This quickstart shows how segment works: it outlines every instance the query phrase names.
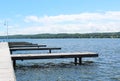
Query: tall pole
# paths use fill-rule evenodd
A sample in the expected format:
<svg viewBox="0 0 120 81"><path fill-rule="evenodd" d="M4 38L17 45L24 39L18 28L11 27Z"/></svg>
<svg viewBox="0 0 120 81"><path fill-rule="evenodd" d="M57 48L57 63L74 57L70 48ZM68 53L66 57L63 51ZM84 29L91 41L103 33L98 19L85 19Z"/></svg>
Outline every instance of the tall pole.
<svg viewBox="0 0 120 81"><path fill-rule="evenodd" d="M6 21L7 29L7 42L8 40L8 21Z"/></svg>
<svg viewBox="0 0 120 81"><path fill-rule="evenodd" d="M6 26L6 31L7 29L6 33L7 35L6 38L7 43L9 38L8 37L8 21L6 20L4 25Z"/></svg>

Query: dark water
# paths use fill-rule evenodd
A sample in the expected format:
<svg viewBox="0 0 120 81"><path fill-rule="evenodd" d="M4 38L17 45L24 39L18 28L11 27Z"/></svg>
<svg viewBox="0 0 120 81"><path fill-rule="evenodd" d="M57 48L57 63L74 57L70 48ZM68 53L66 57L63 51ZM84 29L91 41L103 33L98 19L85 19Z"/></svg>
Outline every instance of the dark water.
<svg viewBox="0 0 120 81"><path fill-rule="evenodd" d="M85 58L83 59L83 63L84 64L75 66L73 63L74 59L58 59L40 60L35 60L21 61L17 61L17 66L16 71L17 81L120 81L120 39L11 39L8 41L25 41L40 44L45 44L49 47L60 47L63 49L61 50L51 51L54 52L85 52L87 51L99 53L99 57L97 58ZM21 51L23 52L18 51L13 53L45 53L49 51Z"/></svg>

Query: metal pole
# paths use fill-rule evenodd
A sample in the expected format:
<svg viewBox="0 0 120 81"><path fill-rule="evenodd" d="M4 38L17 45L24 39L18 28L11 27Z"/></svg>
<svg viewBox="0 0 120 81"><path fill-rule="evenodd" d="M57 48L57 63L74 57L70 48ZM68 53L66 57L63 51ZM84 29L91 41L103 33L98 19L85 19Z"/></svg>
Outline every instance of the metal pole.
<svg viewBox="0 0 120 81"><path fill-rule="evenodd" d="M6 22L7 28L7 43L8 41L8 21Z"/></svg>
<svg viewBox="0 0 120 81"><path fill-rule="evenodd" d="M7 35L6 38L7 43L9 38L8 37L8 21L6 20L4 26L5 24L7 30L6 33Z"/></svg>

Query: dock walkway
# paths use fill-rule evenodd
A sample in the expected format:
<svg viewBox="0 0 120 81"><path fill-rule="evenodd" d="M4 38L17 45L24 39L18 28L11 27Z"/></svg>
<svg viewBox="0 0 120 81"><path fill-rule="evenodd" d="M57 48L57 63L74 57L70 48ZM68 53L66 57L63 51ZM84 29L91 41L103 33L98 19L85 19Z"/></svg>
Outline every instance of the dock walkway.
<svg viewBox="0 0 120 81"><path fill-rule="evenodd" d="M17 54L11 55L12 61L13 59L14 67L16 66L16 60L23 60L36 59L53 59L58 58L56 59L61 58L74 58L75 60L75 65L78 64L82 64L82 58L85 57L98 57L98 54L97 53L89 52L77 52L73 53L56 53L42 54Z"/></svg>
<svg viewBox="0 0 120 81"><path fill-rule="evenodd" d="M21 44L21 42L20 43L14 42L16 43L12 42L14 43L2 42L0 42L0 81L16 81L16 79L14 69L16 64L16 60L21 60L36 59L53 59L57 58L55 59L60 58L74 58L75 64L75 65L78 64L82 64L82 58L85 57L98 57L98 54L97 53L89 52L84 52L80 53L82 52L68 53L51 53L51 50L58 50L62 48L51 48L45 47L35 48L37 47L33 48L34 47L28 48L29 46L26 48L21 48L23 47L19 45L25 45L23 44L32 45L31 43L22 42L23 43ZM49 50L49 53L45 54L17 54L11 55L11 51L16 51L18 50ZM10 44L12 45L15 44L13 45L18 45L17 47L22 47L20 48L9 48Z"/></svg>
<svg viewBox="0 0 120 81"><path fill-rule="evenodd" d="M10 53L8 43L6 42L0 42L0 81L16 81L16 80L15 76L12 62Z"/></svg>
<svg viewBox="0 0 120 81"><path fill-rule="evenodd" d="M49 50L49 52L50 54L52 50L61 50L61 48L57 47L42 47L38 48L32 47L26 47L22 48L18 47L20 48L10 48L11 53L12 55L12 51L22 51L35 50Z"/></svg>

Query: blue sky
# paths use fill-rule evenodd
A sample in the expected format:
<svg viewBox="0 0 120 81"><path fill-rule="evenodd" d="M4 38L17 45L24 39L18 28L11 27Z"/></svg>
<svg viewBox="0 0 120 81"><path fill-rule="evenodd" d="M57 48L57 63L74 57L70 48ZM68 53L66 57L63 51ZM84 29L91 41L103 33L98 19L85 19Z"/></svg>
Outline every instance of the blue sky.
<svg viewBox="0 0 120 81"><path fill-rule="evenodd" d="M5 21L8 21L8 24L9 34L29 34L48 33L84 33L103 32L119 32L120 30L120 23L119 25L120 19L120 0L0 0L0 34L2 35L6 35L6 28L8 28L4 25Z"/></svg>

